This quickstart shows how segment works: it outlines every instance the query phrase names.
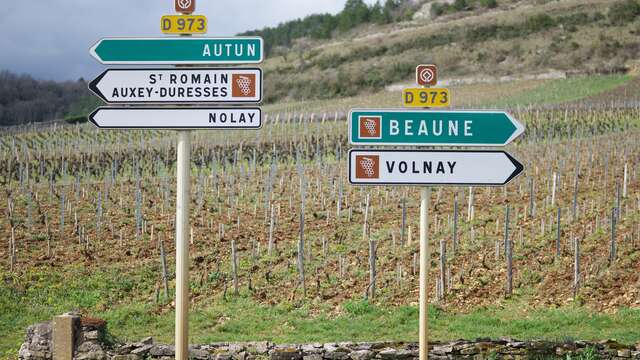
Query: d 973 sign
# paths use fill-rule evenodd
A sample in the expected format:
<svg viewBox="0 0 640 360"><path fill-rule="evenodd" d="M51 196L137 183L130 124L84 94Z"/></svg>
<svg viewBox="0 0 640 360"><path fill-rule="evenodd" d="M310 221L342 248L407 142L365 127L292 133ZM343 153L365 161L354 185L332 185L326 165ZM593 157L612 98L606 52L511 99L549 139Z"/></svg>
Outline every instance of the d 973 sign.
<svg viewBox="0 0 640 360"><path fill-rule="evenodd" d="M161 29L163 33L168 34L203 34L207 32L207 20L206 16L200 15L166 15L161 18Z"/></svg>
<svg viewBox="0 0 640 360"><path fill-rule="evenodd" d="M403 90L403 103L404 107L448 107L450 104L450 94L448 89L444 88L411 88Z"/></svg>

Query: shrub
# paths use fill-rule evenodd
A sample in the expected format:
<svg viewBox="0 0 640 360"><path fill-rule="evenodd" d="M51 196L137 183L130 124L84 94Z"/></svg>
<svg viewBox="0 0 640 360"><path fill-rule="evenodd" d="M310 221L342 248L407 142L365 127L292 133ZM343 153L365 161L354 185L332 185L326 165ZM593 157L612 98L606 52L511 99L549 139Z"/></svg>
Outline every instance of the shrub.
<svg viewBox="0 0 640 360"><path fill-rule="evenodd" d="M497 6L497 0L480 0L481 7L482 6L486 8L496 8Z"/></svg>
<svg viewBox="0 0 640 360"><path fill-rule="evenodd" d="M88 119L86 115L79 115L77 116L70 116L66 118L65 117L65 122L70 123L68 124L84 123L88 121Z"/></svg>
<svg viewBox="0 0 640 360"><path fill-rule="evenodd" d="M460 11L465 10L468 6L468 4L466 0L455 0L453 6L453 7L456 11Z"/></svg>
<svg viewBox="0 0 640 360"><path fill-rule="evenodd" d="M609 8L608 17L611 23L616 25L622 24L633 21L636 17L640 15L640 4L635 0L623 0L625 1L620 1L614 4Z"/></svg>
<svg viewBox="0 0 640 360"><path fill-rule="evenodd" d="M528 18L526 22L527 29L531 32L536 32L551 28L551 27L555 26L555 22L553 18L546 14L540 14Z"/></svg>
<svg viewBox="0 0 640 360"><path fill-rule="evenodd" d="M435 2L431 4L430 13L432 17L437 17L442 15L446 12L447 5Z"/></svg>

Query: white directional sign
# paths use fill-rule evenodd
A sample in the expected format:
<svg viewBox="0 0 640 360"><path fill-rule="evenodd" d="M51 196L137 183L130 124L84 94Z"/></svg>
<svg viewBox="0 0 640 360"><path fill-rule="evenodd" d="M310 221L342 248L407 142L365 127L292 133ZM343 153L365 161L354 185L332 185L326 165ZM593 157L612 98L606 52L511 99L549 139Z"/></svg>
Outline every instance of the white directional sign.
<svg viewBox="0 0 640 360"><path fill-rule="evenodd" d="M262 116L260 108L237 107L233 108L200 108L196 107L174 108L124 107L126 108L102 107L97 109L89 116L89 120L99 128L112 129L121 129L125 128L138 129L259 129L262 125Z"/></svg>
<svg viewBox="0 0 640 360"><path fill-rule="evenodd" d="M494 185L504 185L523 171L523 165L506 152L500 151L438 151L416 150L351 150L349 154L349 179L352 184L365 185Z"/></svg>
<svg viewBox="0 0 640 360"><path fill-rule="evenodd" d="M108 69L89 84L89 89L108 103L256 103L262 101L262 71L258 68L203 68L191 69L174 68L170 69Z"/></svg>

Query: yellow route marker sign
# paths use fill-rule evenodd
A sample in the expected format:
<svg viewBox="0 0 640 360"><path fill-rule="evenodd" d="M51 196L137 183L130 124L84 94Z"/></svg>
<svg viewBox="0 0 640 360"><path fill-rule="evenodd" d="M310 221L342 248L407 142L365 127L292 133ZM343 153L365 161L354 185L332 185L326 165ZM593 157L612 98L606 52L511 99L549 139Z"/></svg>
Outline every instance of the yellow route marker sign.
<svg viewBox="0 0 640 360"><path fill-rule="evenodd" d="M446 107L450 106L450 96L449 89L443 88L409 88L403 90L403 103L404 107Z"/></svg>
<svg viewBox="0 0 640 360"><path fill-rule="evenodd" d="M161 31L166 34L204 34L207 32L208 22L206 16L202 15L166 15L161 18Z"/></svg>

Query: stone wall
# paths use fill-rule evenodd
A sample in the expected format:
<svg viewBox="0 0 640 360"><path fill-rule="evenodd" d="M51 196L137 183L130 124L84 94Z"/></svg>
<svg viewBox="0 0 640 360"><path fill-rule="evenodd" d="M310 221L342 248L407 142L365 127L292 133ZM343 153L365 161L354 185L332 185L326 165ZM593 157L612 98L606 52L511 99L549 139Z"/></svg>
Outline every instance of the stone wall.
<svg viewBox="0 0 640 360"><path fill-rule="evenodd" d="M392 342L370 342L356 343L352 342L278 345L268 342L252 342L250 343L218 343L203 345L195 345L190 348L191 359L206 360L250 360L255 359L288 360L413 360L418 358L418 343ZM571 341L563 342L530 341L478 339L472 341L461 340L443 343L439 342L430 344L429 359L498 359L565 358L582 354L589 359L640 359L640 343L631 346L620 344L613 340L598 342ZM136 343L121 344L117 343L111 344L105 341L105 323L97 319L82 318L77 323L74 336L75 346L75 360L136 360L149 359L168 360L174 358L174 346L156 343L150 337ZM32 360L52 359L52 323L44 323L31 326L27 329L26 339L19 352L19 359Z"/></svg>

